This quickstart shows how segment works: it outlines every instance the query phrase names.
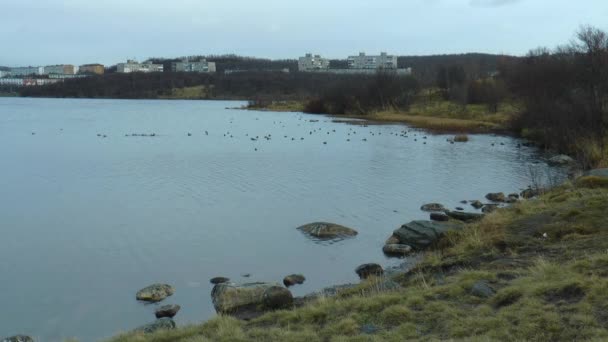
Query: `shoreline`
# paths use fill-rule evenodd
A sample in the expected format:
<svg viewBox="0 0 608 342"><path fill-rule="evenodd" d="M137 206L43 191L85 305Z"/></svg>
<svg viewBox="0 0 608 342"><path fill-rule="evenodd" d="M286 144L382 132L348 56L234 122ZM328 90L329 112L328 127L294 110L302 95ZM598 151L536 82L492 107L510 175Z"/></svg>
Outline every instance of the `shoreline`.
<svg viewBox="0 0 608 342"><path fill-rule="evenodd" d="M146 341L161 339L181 341L196 337L242 341L255 338L271 341L299 339L339 337L350 339L359 336L375 335L383 339L414 339L423 338L464 339L484 336L491 339L502 339L508 336L526 337L543 335L543 325L526 331L527 325L517 325L510 316L499 315L496 311L511 312L514 316L523 315L530 320L544 320L537 314L539 307L538 298L553 298L553 290L575 286L577 301L564 303L558 297L539 309L552 313L563 305L570 305L577 315L584 314L577 308L587 305L598 305L607 297L583 297L590 291L597 291L608 284L608 280L582 274L594 266L580 267L596 260L602 260L596 267L603 267L608 240L599 238L606 233L594 225L602 218L595 216L608 208L608 202L598 200L608 198L608 168L572 181L567 181L533 199L522 200L487 214L479 221L466 223L461 230L450 232L438 240L438 244L428 250L412 255L420 259L410 268L393 271L387 269L384 276L364 279L358 284L336 285L302 297L293 308L266 312L247 322L219 314L208 321L171 330L160 330L150 334L128 333L114 337L108 341L120 342L133 340ZM560 233L564 228L573 233L580 228L568 227L569 208L579 208L576 215L581 224L589 229L591 240L580 234L564 239ZM438 321L456 325L459 330L444 330L436 327L421 335L417 329L403 331L402 327L411 321L426 324ZM554 331L551 337L563 336L572 327L568 323ZM568 215L548 216L539 221L539 214L557 210ZM533 231L518 232L517 226L528 223L533 224ZM608 329L601 333L590 329L585 333L589 336L608 336ZM474 321L482 325L482 331L472 330ZM595 203L583 208L579 207L579 203ZM485 319L494 322L485 328ZM565 253L552 254L554 248ZM558 271L553 277L546 272ZM559 294L569 300L568 293ZM537 246L531 251L528 246ZM511 247L519 251L510 252Z"/></svg>

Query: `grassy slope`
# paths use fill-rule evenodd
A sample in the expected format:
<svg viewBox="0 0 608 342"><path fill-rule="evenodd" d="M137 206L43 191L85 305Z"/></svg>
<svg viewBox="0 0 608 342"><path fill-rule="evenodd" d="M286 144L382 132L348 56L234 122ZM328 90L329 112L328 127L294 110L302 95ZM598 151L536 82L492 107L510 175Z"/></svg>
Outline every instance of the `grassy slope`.
<svg viewBox="0 0 608 342"><path fill-rule="evenodd" d="M358 290L343 293L339 298L323 299L297 310L273 312L251 322L242 322L229 317L219 317L203 324L150 335L125 335L114 338L111 342L134 341L349 341L456 340L468 341L508 340L608 340L608 224L606 218L608 211L608 180L588 178L575 184L566 184L534 200L526 201L488 215L485 219L443 239L438 249L427 253L422 263L414 272L395 277L404 287L394 292L376 293L373 280L362 284ZM471 287L478 280L485 280L498 292L490 298L478 298L470 294ZM361 326L371 324L381 329L373 335L362 335Z"/></svg>

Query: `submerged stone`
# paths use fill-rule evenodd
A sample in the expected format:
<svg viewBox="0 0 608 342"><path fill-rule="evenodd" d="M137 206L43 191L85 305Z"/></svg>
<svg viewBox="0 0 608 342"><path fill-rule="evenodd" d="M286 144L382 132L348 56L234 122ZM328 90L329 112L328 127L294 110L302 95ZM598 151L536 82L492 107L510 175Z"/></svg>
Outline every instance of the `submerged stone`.
<svg viewBox="0 0 608 342"><path fill-rule="evenodd" d="M436 203L430 203L422 205L420 209L423 211L444 211L445 209L445 208L442 204Z"/></svg>
<svg viewBox="0 0 608 342"><path fill-rule="evenodd" d="M489 193L485 196L486 198L487 199L494 202L503 202L505 201L505 197L504 193L500 192L498 193Z"/></svg>
<svg viewBox="0 0 608 342"><path fill-rule="evenodd" d="M172 295L175 291L171 285L163 284L154 284L149 286L138 291L136 295L137 299L142 301L155 302L161 301L167 297Z"/></svg>
<svg viewBox="0 0 608 342"><path fill-rule="evenodd" d="M350 237L356 236L358 233L357 231L351 228L332 223L322 222L315 222L298 227L297 229L313 237L320 239L328 239Z"/></svg>

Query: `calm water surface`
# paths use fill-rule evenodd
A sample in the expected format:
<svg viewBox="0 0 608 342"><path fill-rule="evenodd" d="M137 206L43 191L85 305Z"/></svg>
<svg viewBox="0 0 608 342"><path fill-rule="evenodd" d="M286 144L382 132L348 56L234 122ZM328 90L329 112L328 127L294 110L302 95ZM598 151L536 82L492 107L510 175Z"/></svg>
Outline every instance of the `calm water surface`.
<svg viewBox="0 0 608 342"><path fill-rule="evenodd" d="M517 148L518 139L477 134L467 144L448 144L446 136L412 132L407 139L398 135L407 126L393 125L365 127L333 122L328 118L294 113L253 112L229 109L243 104L238 102L83 100L0 98L0 301L4 312L0 321L0 337L22 332L51 342L74 336L83 341L97 340L154 320L154 306L136 302L135 291L151 283L164 282L174 285L177 293L163 302L180 304L183 308L176 318L178 324L199 322L215 315L210 301L210 277L227 276L236 281L281 281L286 274L303 273L308 278L304 285L292 289L297 296L334 284L358 281L353 269L361 263L377 262L389 267L402 261L385 258L380 248L393 229L410 220L428 217L418 209L424 202L440 202L450 207L461 206L460 199L482 199L487 192L521 190L530 183L529 164L545 165L533 148ZM330 221L357 228L359 236L330 245L314 243L295 229L298 225L321 220ZM155 137L125 137L133 133L156 133Z"/></svg>

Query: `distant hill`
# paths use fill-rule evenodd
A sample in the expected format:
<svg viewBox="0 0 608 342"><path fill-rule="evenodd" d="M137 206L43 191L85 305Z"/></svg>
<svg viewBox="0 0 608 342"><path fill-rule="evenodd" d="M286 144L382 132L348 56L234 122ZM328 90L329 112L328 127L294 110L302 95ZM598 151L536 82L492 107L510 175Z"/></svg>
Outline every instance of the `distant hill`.
<svg viewBox="0 0 608 342"><path fill-rule="evenodd" d="M0 71L8 71L11 69L8 67L0 66Z"/></svg>

